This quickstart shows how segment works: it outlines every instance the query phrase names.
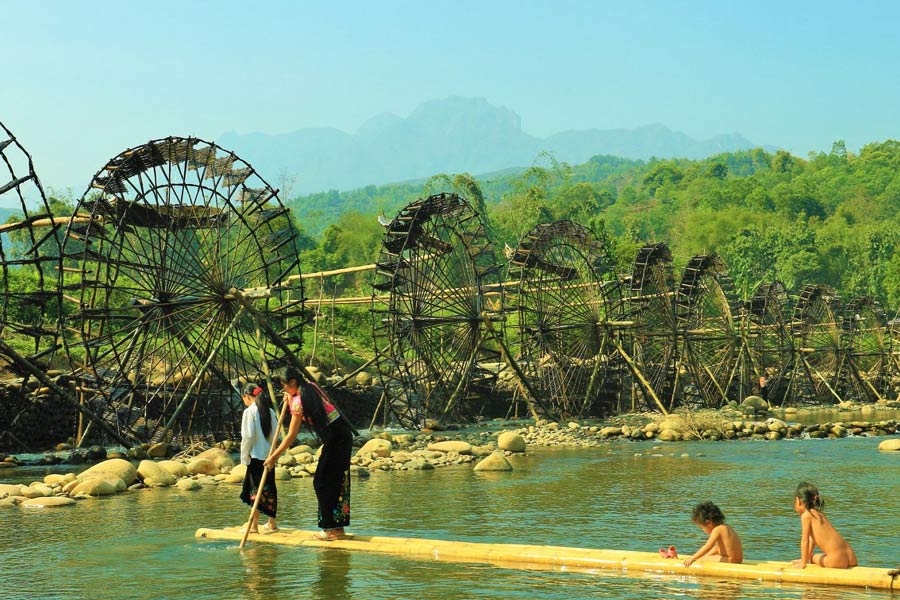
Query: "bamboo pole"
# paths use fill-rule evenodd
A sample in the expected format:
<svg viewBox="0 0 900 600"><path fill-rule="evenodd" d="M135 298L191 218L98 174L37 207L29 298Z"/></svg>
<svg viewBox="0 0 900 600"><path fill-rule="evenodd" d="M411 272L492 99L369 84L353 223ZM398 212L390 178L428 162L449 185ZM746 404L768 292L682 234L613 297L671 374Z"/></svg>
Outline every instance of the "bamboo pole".
<svg viewBox="0 0 900 600"><path fill-rule="evenodd" d="M847 358L847 362L856 378L862 383L869 388L871 392L875 395L876 401L883 401L883 398L870 382L868 377L863 377L851 355Z"/></svg>
<svg viewBox="0 0 900 600"><path fill-rule="evenodd" d="M384 354L388 349L388 347L385 347L372 358L367 361L362 365L354 370L350 373L342 378L333 385L334 388L339 387L345 384L348 380L362 371L371 365L377 360L378 356Z"/></svg>
<svg viewBox="0 0 900 600"><path fill-rule="evenodd" d="M485 323L488 330L498 345L501 355L516 375L520 387L529 409L536 422L540 420L539 416L530 399L532 399L537 402L548 417L552 414L540 396L532 386L512 356L505 344L496 333L491 323L490 316L486 313L482 313L482 318Z"/></svg>
<svg viewBox="0 0 900 600"><path fill-rule="evenodd" d="M372 418L370 422L369 429L371 430L374 425L375 421L377 418L380 409L381 409L386 397L386 390L383 389L378 403L374 412Z"/></svg>
<svg viewBox="0 0 900 600"><path fill-rule="evenodd" d="M72 216L74 217L56 217L37 219L33 221L24 220L5 224L0 224L0 233L6 233L28 227L48 227L58 225L65 225L70 222L75 223L79 223L90 222L94 220L103 220L97 217Z"/></svg>
<svg viewBox="0 0 900 600"><path fill-rule="evenodd" d="M322 278L337 275L374 270L376 268L376 264L368 264L359 266L308 273L297 275L288 276L287 281L295 281L298 279L302 280L316 278Z"/></svg>
<svg viewBox="0 0 900 600"><path fill-rule="evenodd" d="M336 289L336 286L334 286L332 294L331 317L331 338L332 360L332 365L337 365L336 352L335 327L335 306L334 302Z"/></svg>
<svg viewBox="0 0 900 600"><path fill-rule="evenodd" d="M309 360L310 364L314 363L317 348L318 332L318 327L321 316L321 307L324 291L324 281L320 285L320 293L316 308L314 320L313 341L313 345Z"/></svg>
<svg viewBox="0 0 900 600"><path fill-rule="evenodd" d="M268 339L272 341L285 355L296 369L310 382L314 382L315 378L310 373L293 350L287 345L279 334L254 308L252 302L252 298L246 297L238 288L231 288L228 293L246 308L256 323L265 333ZM355 428L347 416L347 412L343 410L336 399L332 396L331 401L339 411L346 419L354 433L357 433Z"/></svg>
<svg viewBox="0 0 900 600"><path fill-rule="evenodd" d="M239 545L239 549L243 549L250 532L250 525L254 513L258 510L258 506L262 495L262 490L269 472L268 466L264 466L263 472L261 476L260 480L244 533ZM270 445L269 451L267 455L267 461L275 449L278 438L277 433L281 427L288 408L288 402L283 402L277 423L275 427L275 434Z"/></svg>
<svg viewBox="0 0 900 600"><path fill-rule="evenodd" d="M39 369L0 339L0 352L10 358L16 365L30 373L46 386L55 392L60 398L73 404L78 411L91 419L91 423L95 422L110 436L126 448L130 448L133 444L117 432L99 416L85 406L83 406L67 392L49 378L45 372Z"/></svg>
<svg viewBox="0 0 900 600"><path fill-rule="evenodd" d="M831 393L837 400L838 402L842 402L843 400L828 383L825 377L822 375L814 368L810 365L805 357L801 358L803 363L810 372L815 374L822 382Z"/></svg>
<svg viewBox="0 0 900 600"><path fill-rule="evenodd" d="M632 359L621 345L615 340L611 340L617 350L626 362L632 372L641 384L660 409L664 415L668 416L668 412L663 404L657 396L650 383L645 379L643 375L637 367Z"/></svg>
<svg viewBox="0 0 900 600"><path fill-rule="evenodd" d="M153 436L160 440L164 440L166 435L174 424L176 419L182 410L207 369L214 359L218 352L237 323L244 310L243 305L237 312L228 327L216 343L206 360L193 379L185 392L183 397L161 432Z"/></svg>

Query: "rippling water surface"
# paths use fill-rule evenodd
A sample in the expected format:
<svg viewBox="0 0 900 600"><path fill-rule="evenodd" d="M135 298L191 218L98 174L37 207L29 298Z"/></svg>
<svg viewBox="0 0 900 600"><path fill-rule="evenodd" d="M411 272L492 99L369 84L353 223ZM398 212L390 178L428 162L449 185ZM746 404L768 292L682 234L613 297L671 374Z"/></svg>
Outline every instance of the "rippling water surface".
<svg viewBox="0 0 900 600"><path fill-rule="evenodd" d="M900 526L900 455L876 452L879 437L771 442L698 442L658 445L648 442L614 442L597 449L535 450L513 460L513 473L474 473L470 465L429 471L381 473L353 483L353 532L476 541L558 545L652 551L673 543L684 556L704 543L705 535L689 521L692 506L702 500L716 501L743 539L747 559L793 559L799 555L800 522L792 509L793 489L801 479L818 484L831 519L852 544L864 566L900 567L897 532ZM5 599L240 598L388 599L613 598L795 598L826 599L889 598L890 594L860 590L670 576L632 577L605 571L587 573L516 570L481 565L422 561L339 551L251 544L241 552L233 542L195 541L196 528L238 525L246 517L237 486L222 485L195 492L161 489L141 490L103 499L80 501L73 507L49 510L0 509L0 596ZM292 527L315 528L315 503L309 479L280 483L280 524ZM42 478L46 470L29 467L1 480L27 482Z"/></svg>

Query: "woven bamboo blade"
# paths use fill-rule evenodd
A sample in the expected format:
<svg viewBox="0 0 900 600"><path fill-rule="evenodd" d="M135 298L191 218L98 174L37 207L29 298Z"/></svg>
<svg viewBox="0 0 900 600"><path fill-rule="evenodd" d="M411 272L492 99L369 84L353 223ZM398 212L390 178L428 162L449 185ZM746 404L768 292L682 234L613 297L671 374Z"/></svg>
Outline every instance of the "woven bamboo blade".
<svg viewBox="0 0 900 600"><path fill-rule="evenodd" d="M810 564L804 569L792 568L789 562L763 561L746 561L742 564L698 562L689 567L683 567L683 559L665 559L655 552L645 552L518 544L498 544L349 534L346 538L331 541L313 540L314 531L283 528L273 534L251 534L249 539L254 542L296 546L327 548L404 556L409 558L459 562L486 563L510 568L562 570L620 570L632 575L643 573L684 575L700 577L721 577L766 581L885 589L900 588L900 577L889 575L889 569L858 567L847 569L829 569ZM198 539L240 541L243 535L238 526L223 529L199 528L195 535Z"/></svg>

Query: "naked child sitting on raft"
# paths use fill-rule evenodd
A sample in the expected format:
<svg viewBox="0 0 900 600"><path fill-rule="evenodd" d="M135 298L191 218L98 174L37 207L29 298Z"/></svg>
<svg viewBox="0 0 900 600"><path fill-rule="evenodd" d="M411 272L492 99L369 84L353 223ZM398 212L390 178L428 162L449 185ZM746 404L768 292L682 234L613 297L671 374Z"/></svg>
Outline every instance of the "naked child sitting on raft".
<svg viewBox="0 0 900 600"><path fill-rule="evenodd" d="M803 569L809 562L823 567L838 568L850 568L858 565L855 553L849 544L837 531L823 513L824 501L819 495L818 489L810 483L803 482L798 485L795 496L794 507L801 520L801 558L792 562L792 566ZM814 554L814 549L817 545L822 554Z"/></svg>
<svg viewBox="0 0 900 600"><path fill-rule="evenodd" d="M696 561L703 561L733 563L743 563L743 553L742 544L739 537L733 528L725 523L725 517L719 508L711 502L704 502L694 507L691 520L709 535L706 543L695 553L684 561L684 566L688 567Z"/></svg>

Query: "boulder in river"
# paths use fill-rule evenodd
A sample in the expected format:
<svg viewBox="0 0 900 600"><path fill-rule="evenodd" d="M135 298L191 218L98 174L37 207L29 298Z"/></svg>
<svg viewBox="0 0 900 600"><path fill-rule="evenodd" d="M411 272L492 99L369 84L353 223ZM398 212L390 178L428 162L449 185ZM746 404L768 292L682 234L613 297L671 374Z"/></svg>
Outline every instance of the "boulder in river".
<svg viewBox="0 0 900 600"><path fill-rule="evenodd" d="M177 478L186 477L188 474L187 466L181 462L170 460L164 460L157 463L160 467L164 469Z"/></svg>
<svg viewBox="0 0 900 600"><path fill-rule="evenodd" d="M76 504L75 500L71 498L62 496L50 496L48 497L42 497L32 498L24 501L19 505L24 508L47 508L64 506L68 506Z"/></svg>
<svg viewBox="0 0 900 600"><path fill-rule="evenodd" d="M878 446L878 451L893 452L900 452L900 438L893 438L882 441Z"/></svg>
<svg viewBox="0 0 900 600"><path fill-rule="evenodd" d="M475 465L474 470L477 471L512 471L513 467L509 462L502 451L496 451L483 459Z"/></svg>
<svg viewBox="0 0 900 600"><path fill-rule="evenodd" d="M356 456L362 456L371 453L383 458L391 456L392 450L392 442L388 440L379 438L375 438L368 441L357 451Z"/></svg>
<svg viewBox="0 0 900 600"><path fill-rule="evenodd" d="M193 479L187 478L183 478L176 483L176 487L181 490L186 491L195 491L201 489L201 486L199 482Z"/></svg>
<svg viewBox="0 0 900 600"><path fill-rule="evenodd" d="M751 409L755 412L758 411L764 411L768 409L768 404L763 398L759 396L751 395L744 399L742 403L742 407L746 409Z"/></svg>
<svg viewBox="0 0 900 600"><path fill-rule="evenodd" d="M0 484L0 498L8 496L22 496L22 486L15 484Z"/></svg>
<svg viewBox="0 0 900 600"><path fill-rule="evenodd" d="M506 431L499 435L497 443L499 449L512 452L525 452L526 448L526 443L523 437L518 433L511 431Z"/></svg>
<svg viewBox="0 0 900 600"><path fill-rule="evenodd" d="M195 456L194 460L201 459L209 460L218 468L218 472L223 472L235 465L235 462L227 450L220 448L211 448Z"/></svg>
<svg viewBox="0 0 900 600"><path fill-rule="evenodd" d="M94 478L81 481L70 493L70 497L95 497L113 495L117 492L117 484L105 479Z"/></svg>
<svg viewBox="0 0 900 600"><path fill-rule="evenodd" d="M83 481L96 478L103 479L121 479L127 485L133 484L137 477L137 470L133 464L126 460L122 459L109 459L95 465L84 471L77 476L78 481Z"/></svg>
<svg viewBox="0 0 900 600"><path fill-rule="evenodd" d="M187 465L187 472L192 475L204 474L209 475L215 475L220 473L220 470L212 460L205 458L196 458Z"/></svg>
<svg viewBox="0 0 900 600"><path fill-rule="evenodd" d="M176 482L176 477L158 463L150 460L143 460L139 465L137 470L140 477L147 487L163 487L172 485Z"/></svg>
<svg viewBox="0 0 900 600"><path fill-rule="evenodd" d="M472 446L467 442L456 440L451 440L449 441L435 442L427 446L428 450L446 453L455 452L459 454L472 454Z"/></svg>

